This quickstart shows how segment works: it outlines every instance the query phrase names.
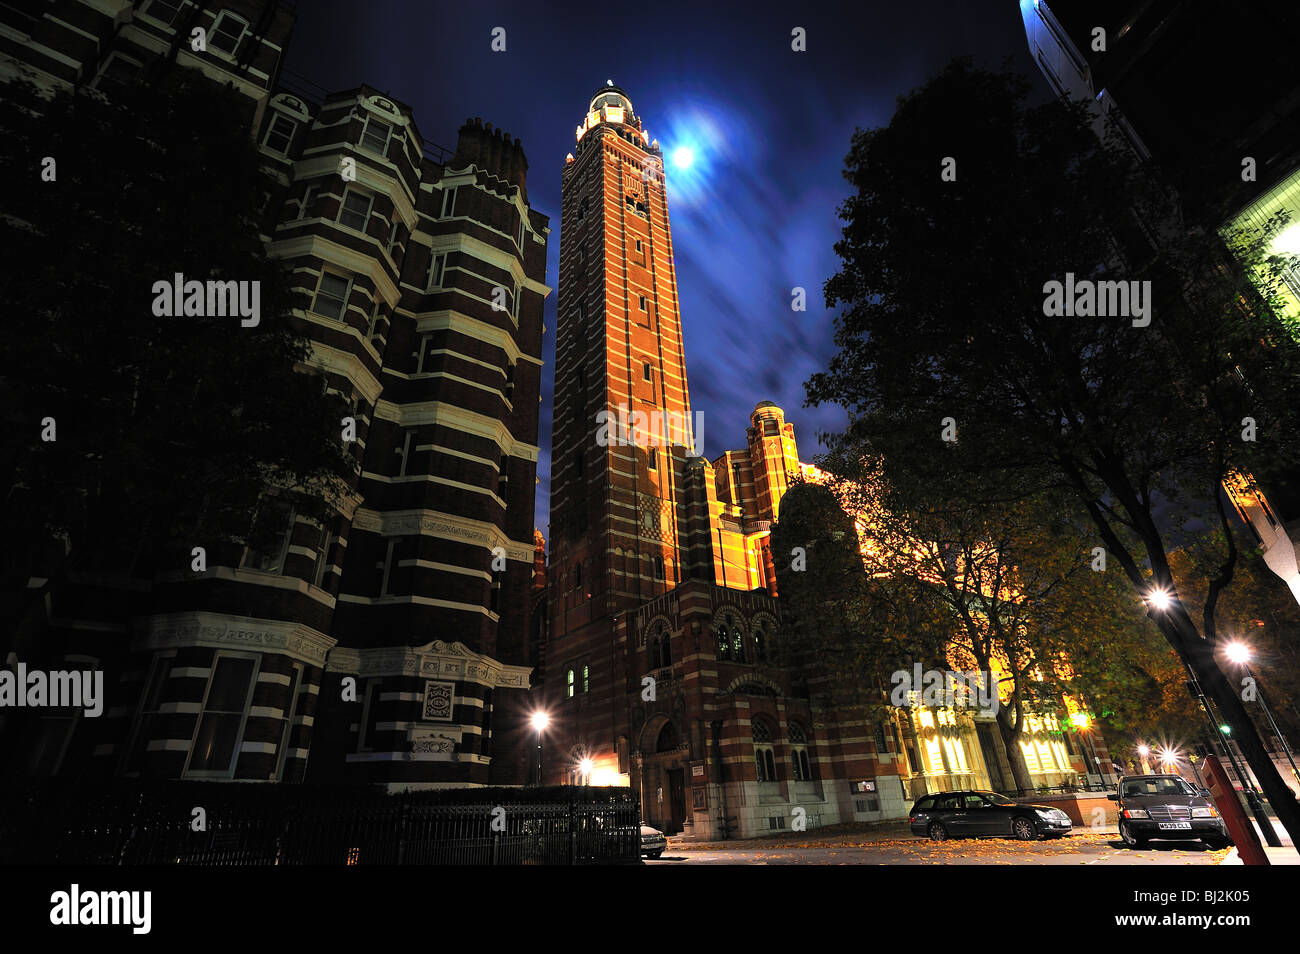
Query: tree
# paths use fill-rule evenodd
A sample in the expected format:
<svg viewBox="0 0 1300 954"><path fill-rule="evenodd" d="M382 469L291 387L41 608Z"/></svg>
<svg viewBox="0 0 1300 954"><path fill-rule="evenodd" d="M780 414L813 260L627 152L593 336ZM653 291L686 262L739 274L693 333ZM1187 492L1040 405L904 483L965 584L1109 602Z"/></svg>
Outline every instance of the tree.
<svg viewBox="0 0 1300 954"><path fill-rule="evenodd" d="M1292 835L1300 837L1300 808L1270 762L1216 656L1218 596L1231 585L1240 552L1231 544L1205 580L1207 594L1198 621L1180 598L1169 565L1174 515L1187 512L1225 527L1230 520L1221 484L1230 473L1266 476L1298 465L1300 365L1294 342L1217 238L1180 225L1174 196L1116 145L1093 136L1086 105L1026 105L1027 82L957 61L900 102L888 127L855 132L844 172L855 191L842 206L841 269L824 286L828 307L842 306L836 321L837 355L807 383L809 402L837 402L849 411L849 425L836 442L842 451L871 447L894 485L911 487L930 500L966 500L976 507L1022 499L1046 489L1070 491L1088 514L1109 562L1142 598L1161 590L1170 600L1147 603L1151 616L1170 645L1224 714L1275 810ZM1255 244L1249 264L1259 264L1264 252Z"/></svg>
<svg viewBox="0 0 1300 954"><path fill-rule="evenodd" d="M782 644L785 661L798 667L811 667L816 688L812 700L825 708L858 709L871 721L881 721L887 712L887 674L901 669L910 673L913 660L943 661L943 642L932 638L940 630L932 618L941 611L928 586L883 585L866 573L856 526L830 488L800 479L795 481L782 498L780 519L771 530L771 543L781 597L783 623Z"/></svg>
<svg viewBox="0 0 1300 954"><path fill-rule="evenodd" d="M0 99L0 161L24 182L8 192L0 233L7 254L0 260L0 301L10 319L0 345L0 386L6 426L0 440L0 487L6 496L8 614L26 613L28 634L38 628L45 600L78 567L134 572L189 568L191 547L217 548L224 541L257 543L260 533L282 532L254 514L269 514L268 487L290 494L299 513L324 515L353 468L341 442L342 401L326 394L322 376L304 373L310 348L293 321L290 275L268 256L259 229L264 205L278 190L262 169L250 134L247 98L189 73L155 89L126 89L111 101L85 90L42 99L28 84L10 83ZM187 280L232 280L260 290L260 320L247 328L239 315L156 316L154 283L171 282L177 272ZM17 601L31 576L47 578L33 600Z"/></svg>
<svg viewBox="0 0 1300 954"><path fill-rule="evenodd" d="M1000 700L995 716L1001 742L1018 789L1033 788L1020 744L1030 717L1054 712L1068 724L1065 696L1083 702L1086 681L1073 665L1074 655L1120 644L1146 622L1113 587L1114 576L1098 572L1082 523L1060 494L1043 493L1012 502L997 502L976 510L962 504L930 503L887 481L879 459L850 461L840 458L827 462L836 476L833 485L850 512L861 515L867 542L863 549L868 574L885 590L901 586L900 600L885 602L885 607L907 602L908 594L927 586L944 611L926 621L935 628L927 640L945 645L948 665L960 670L976 670L997 683ZM1096 651L1088 678L1097 679L1128 666L1122 653Z"/></svg>

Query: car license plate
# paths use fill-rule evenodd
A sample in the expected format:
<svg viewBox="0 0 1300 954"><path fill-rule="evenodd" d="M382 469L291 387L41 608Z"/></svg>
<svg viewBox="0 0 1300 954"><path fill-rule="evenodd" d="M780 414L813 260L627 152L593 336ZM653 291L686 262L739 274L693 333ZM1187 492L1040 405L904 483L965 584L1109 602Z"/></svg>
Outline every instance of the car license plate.
<svg viewBox="0 0 1300 954"><path fill-rule="evenodd" d="M1163 823L1158 823L1159 830L1190 830L1191 826L1190 822L1167 822Z"/></svg>

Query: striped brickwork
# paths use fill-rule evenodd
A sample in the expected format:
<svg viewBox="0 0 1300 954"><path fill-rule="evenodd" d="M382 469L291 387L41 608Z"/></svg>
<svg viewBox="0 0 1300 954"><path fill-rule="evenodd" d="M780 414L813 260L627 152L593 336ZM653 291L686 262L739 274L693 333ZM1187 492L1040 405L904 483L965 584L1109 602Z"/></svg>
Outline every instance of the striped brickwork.
<svg viewBox="0 0 1300 954"><path fill-rule="evenodd" d="M145 580L87 575L53 607L42 653L50 660L90 658L106 672L109 700L104 717L30 730L31 715L1 741L3 756L41 772L296 781L306 777L423 785L521 783L525 741L516 730L528 685L536 462L548 221L528 205L523 145L478 119L465 122L453 154L424 140L407 105L368 87L326 94L276 88L293 17L277 2L229 2L216 12L188 3L139 2L115 22L92 3L64 0L34 18L1 9L0 73L24 72L49 90L87 84L111 97L115 84L148 78L171 63L231 83L250 98L250 124L279 192L265 196L268 250L288 267L298 299L292 322L312 346L306 370L349 405L355 426L353 483L332 517L322 522L267 504L249 519L277 519L284 531L271 553L213 543L203 572L166 571ZM210 31L210 50L194 53L187 41L193 25Z"/></svg>

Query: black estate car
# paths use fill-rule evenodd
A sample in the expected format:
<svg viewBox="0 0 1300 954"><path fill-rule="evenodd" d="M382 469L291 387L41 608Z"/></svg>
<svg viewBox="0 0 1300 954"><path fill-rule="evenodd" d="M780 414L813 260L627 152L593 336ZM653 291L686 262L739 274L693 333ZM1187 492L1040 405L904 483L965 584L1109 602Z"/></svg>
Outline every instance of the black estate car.
<svg viewBox="0 0 1300 954"><path fill-rule="evenodd" d="M1117 793L1107 797L1118 802L1119 811L1119 832L1126 845L1133 848L1141 847L1151 839L1198 839L1211 848L1221 848L1230 843L1225 823L1206 797L1208 791L1195 787L1177 775L1145 775L1120 778Z"/></svg>
<svg viewBox="0 0 1300 954"><path fill-rule="evenodd" d="M991 836L1014 837L1020 840L1035 840L1041 837L1061 837L1072 833L1071 818L1061 810L1044 805L1019 803L999 794L985 791L956 791L926 795L915 803L910 813L910 828L913 834L927 836L932 840L941 841L949 838Z"/></svg>

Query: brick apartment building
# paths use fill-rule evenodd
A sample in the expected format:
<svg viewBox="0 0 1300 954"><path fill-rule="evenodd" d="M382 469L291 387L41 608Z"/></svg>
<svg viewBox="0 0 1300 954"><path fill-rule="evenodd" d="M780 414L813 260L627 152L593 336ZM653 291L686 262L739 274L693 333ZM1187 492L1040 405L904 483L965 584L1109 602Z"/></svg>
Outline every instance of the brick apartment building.
<svg viewBox="0 0 1300 954"><path fill-rule="evenodd" d="M357 430L352 490L332 519L319 524L269 500L259 517L280 520L279 546L213 548L207 571L129 580L105 567L78 575L51 600L45 633L23 662L33 669L104 669L108 701L102 718L19 709L0 717L0 757L8 770L30 774L288 781L336 779L420 787L522 782L534 540L534 504L548 218L528 206L525 153L517 140L477 118L462 125L454 152L426 141L406 104L370 88L316 94L282 85L281 70L293 23L293 4L270 0L101 2L57 0L27 12L0 5L0 78L22 75L48 90L86 87L111 96L115 87L167 69L195 70L248 96L253 134L279 189L266 197L268 251L288 265L301 301L294 324L311 343L310 366L353 407ZM206 29L207 50L195 53L188 41L194 27Z"/></svg>

